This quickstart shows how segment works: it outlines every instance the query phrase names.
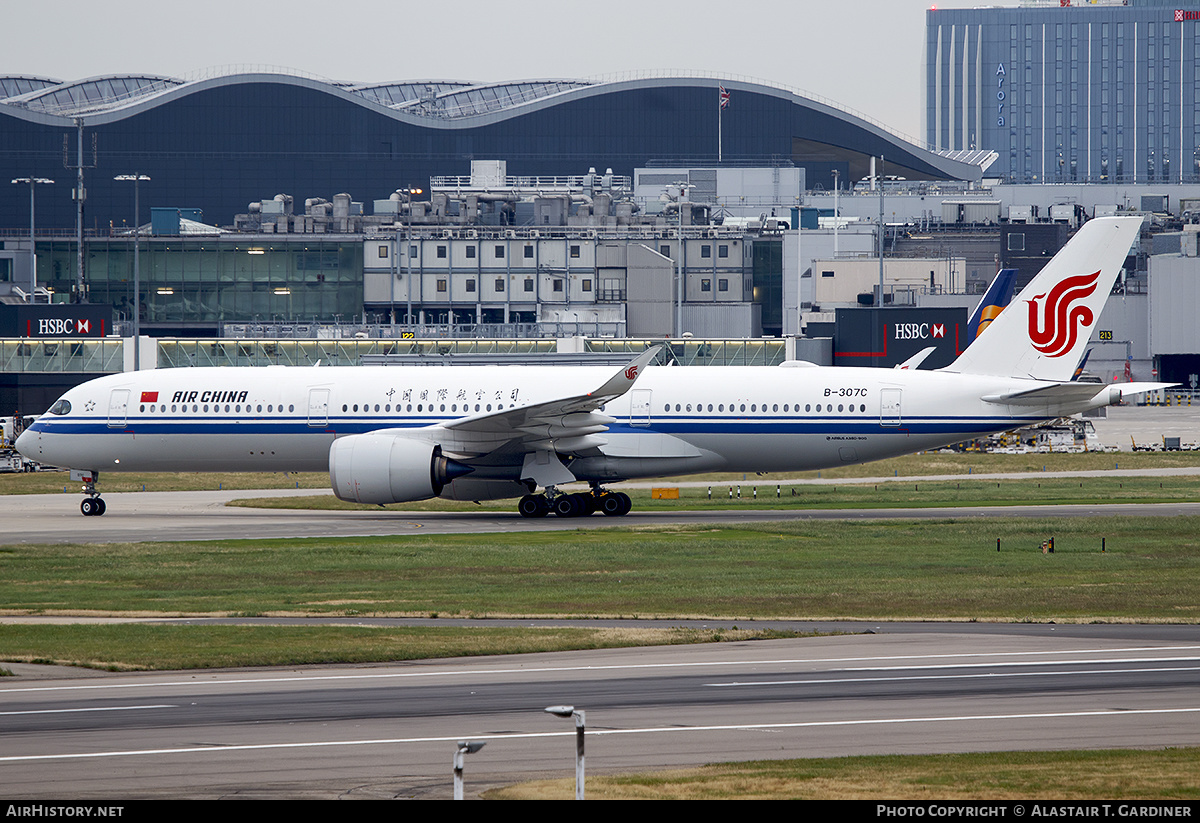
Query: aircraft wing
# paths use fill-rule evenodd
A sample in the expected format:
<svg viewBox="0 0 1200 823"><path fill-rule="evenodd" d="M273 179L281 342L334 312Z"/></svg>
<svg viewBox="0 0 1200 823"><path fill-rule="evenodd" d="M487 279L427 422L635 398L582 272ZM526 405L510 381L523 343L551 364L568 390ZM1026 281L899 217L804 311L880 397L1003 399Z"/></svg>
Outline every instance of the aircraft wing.
<svg viewBox="0 0 1200 823"><path fill-rule="evenodd" d="M441 444L445 453L461 460L472 460L502 449L515 455L540 451L551 451L561 454L571 454L596 448L604 444L604 439L598 436L615 419L597 412L608 402L626 393L634 384L644 368L656 357L662 347L655 346L646 350L620 369L602 385L590 392L468 417L430 427L423 432Z"/></svg>

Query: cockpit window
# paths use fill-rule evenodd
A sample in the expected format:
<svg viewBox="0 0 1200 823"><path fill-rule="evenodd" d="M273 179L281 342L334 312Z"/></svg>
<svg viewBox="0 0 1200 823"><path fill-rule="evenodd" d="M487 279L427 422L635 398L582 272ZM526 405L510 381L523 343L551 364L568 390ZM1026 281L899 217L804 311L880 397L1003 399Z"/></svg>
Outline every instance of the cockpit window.
<svg viewBox="0 0 1200 823"><path fill-rule="evenodd" d="M71 405L68 400L60 398L49 410L49 414L60 415L66 415L70 413L71 409Z"/></svg>

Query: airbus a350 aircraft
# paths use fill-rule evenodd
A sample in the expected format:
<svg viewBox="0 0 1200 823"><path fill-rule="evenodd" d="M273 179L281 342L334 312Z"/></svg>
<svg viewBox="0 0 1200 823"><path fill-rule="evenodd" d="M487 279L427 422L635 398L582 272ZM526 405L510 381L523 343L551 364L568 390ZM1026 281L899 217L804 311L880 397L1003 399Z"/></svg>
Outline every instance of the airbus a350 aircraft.
<svg viewBox="0 0 1200 823"><path fill-rule="evenodd" d="M798 471L869 461L940 446L1094 408L1167 384L1144 383L1100 386L1069 381L1141 223L1141 218L1100 218L1087 223L1005 311L948 367L934 371L828 367L793 361L778 367L671 368L650 366L658 347L649 348L622 369L512 366L187 368L144 371L103 377L69 390L19 438L17 449L39 463L69 467L85 482L84 515L105 513L94 480L104 471L329 471L334 493L345 500L382 505L438 497L472 500L518 497L521 515L626 514L630 498L604 486L619 480L714 471L749 472ZM558 487L580 480L592 486L588 493L563 494Z"/></svg>

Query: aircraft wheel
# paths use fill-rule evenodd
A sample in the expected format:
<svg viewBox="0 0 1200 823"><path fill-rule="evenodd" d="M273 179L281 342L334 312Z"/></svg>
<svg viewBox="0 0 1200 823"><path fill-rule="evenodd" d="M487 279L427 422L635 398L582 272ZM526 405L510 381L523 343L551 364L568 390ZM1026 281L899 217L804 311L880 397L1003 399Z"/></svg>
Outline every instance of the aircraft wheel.
<svg viewBox="0 0 1200 823"><path fill-rule="evenodd" d="M555 499L553 503L553 509L555 514L560 517L578 517L586 511L585 505L575 493L568 495L562 495Z"/></svg>
<svg viewBox="0 0 1200 823"><path fill-rule="evenodd" d="M594 495L587 493L580 493L576 496L580 499L581 510L580 514L584 516L589 516L597 511L599 506L599 501Z"/></svg>
<svg viewBox="0 0 1200 823"><path fill-rule="evenodd" d="M549 511L549 506L545 498L540 495L526 495L519 500L518 507L518 511L523 517L530 518L545 517Z"/></svg>
<svg viewBox="0 0 1200 823"><path fill-rule="evenodd" d="M98 506L98 511L96 512L96 516L101 516L105 514L106 510L106 505L105 501L100 497L95 498L95 502Z"/></svg>
<svg viewBox="0 0 1200 823"><path fill-rule="evenodd" d="M620 499L621 505L621 510L618 514L622 516L628 513L632 507L632 502L630 497L626 494L622 492L619 492L615 495Z"/></svg>
<svg viewBox="0 0 1200 823"><path fill-rule="evenodd" d="M94 516L99 514L99 506L95 498L85 498L81 503L81 513L85 516Z"/></svg>
<svg viewBox="0 0 1200 823"><path fill-rule="evenodd" d="M619 493L610 493L603 496L599 502L601 511L607 516L619 516L624 514L627 510L624 506Z"/></svg>

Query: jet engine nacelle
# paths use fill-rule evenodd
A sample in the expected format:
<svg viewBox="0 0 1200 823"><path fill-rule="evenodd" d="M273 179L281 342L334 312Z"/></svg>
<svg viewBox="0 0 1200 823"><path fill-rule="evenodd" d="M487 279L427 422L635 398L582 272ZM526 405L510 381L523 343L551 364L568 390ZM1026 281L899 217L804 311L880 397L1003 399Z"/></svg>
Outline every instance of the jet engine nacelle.
<svg viewBox="0 0 1200 823"><path fill-rule="evenodd" d="M329 459L330 480L335 495L344 501L372 504L384 504L422 500L440 495L445 485L455 479L473 471L471 467L443 456L439 445L397 435L368 433L339 438L331 445Z"/></svg>

